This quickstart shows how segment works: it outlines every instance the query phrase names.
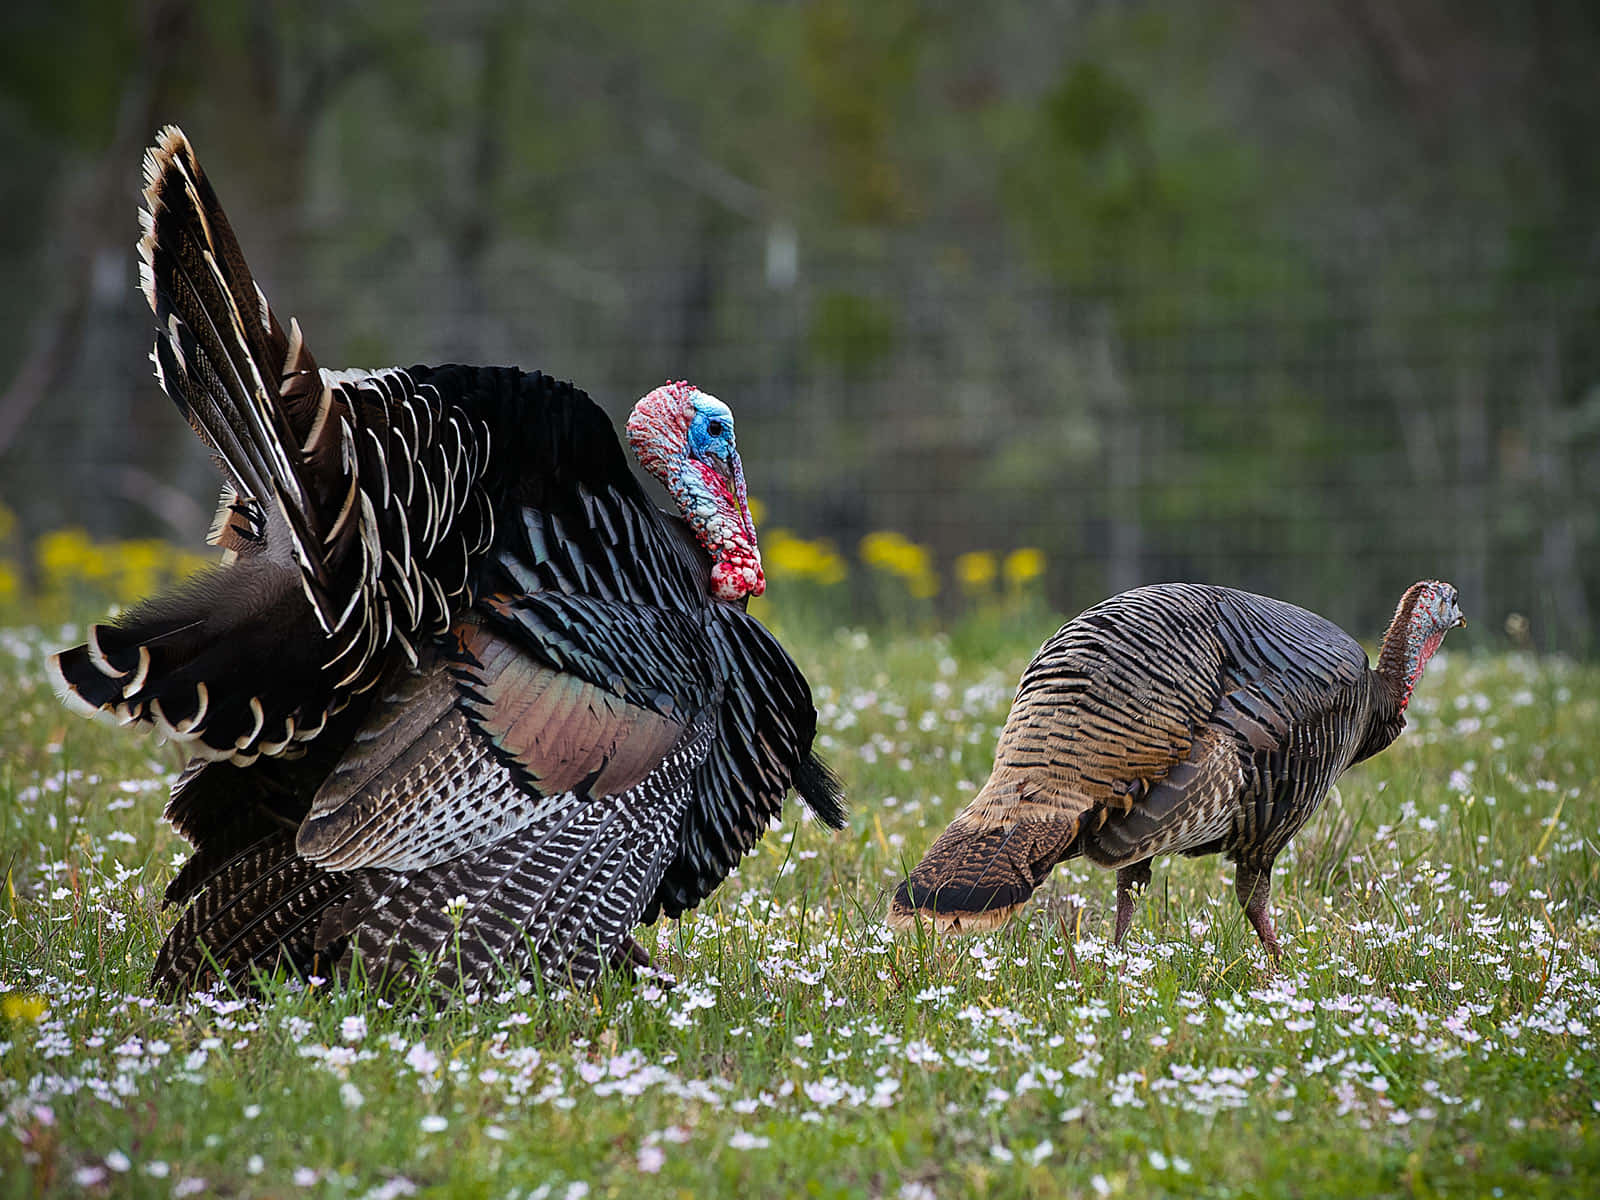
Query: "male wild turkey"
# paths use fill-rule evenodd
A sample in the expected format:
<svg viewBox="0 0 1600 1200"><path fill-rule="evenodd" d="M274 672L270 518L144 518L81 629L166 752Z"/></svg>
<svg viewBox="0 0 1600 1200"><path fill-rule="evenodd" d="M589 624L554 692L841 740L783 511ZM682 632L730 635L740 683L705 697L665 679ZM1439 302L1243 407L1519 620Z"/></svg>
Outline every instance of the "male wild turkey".
<svg viewBox="0 0 1600 1200"><path fill-rule="evenodd" d="M631 448L676 500L682 518L658 511L631 472L608 418L581 390L536 373L455 365L371 371L318 369L294 320L285 332L253 280L227 221L182 132L167 127L147 156L140 281L161 325L152 356L162 385L218 460L226 482L210 541L224 548L223 566L142 605L51 660L60 695L80 712L156 727L194 756L174 788L166 816L196 848L165 894L186 908L157 955L153 982L170 992L284 963L303 973L340 969L359 956L368 975L404 983L426 968L441 987L482 984L495 972L538 966L551 980L591 983L606 964L648 963L630 933L637 923L680 914L707 896L765 831L792 785L827 824L844 821L839 785L811 751L816 717L805 677L768 632L742 609L764 586L729 409L686 383L667 384L640 400L627 423Z"/></svg>
<svg viewBox="0 0 1600 1200"><path fill-rule="evenodd" d="M931 846L891 901L889 925L910 928L920 915L942 931L993 929L1022 905L1058 862L1080 855L1118 872L1115 941L1122 943L1155 854L1224 854L1237 864L1236 894L1266 950L1275 960L1280 952L1268 910L1272 863L1345 768L1383 750L1401 733L1411 692L1449 629L1464 624L1454 586L1425 580L1406 590L1385 636L1375 670L1357 642L1326 619L1287 603L1231 589L1187 584L1158 584L1121 593L1085 611L1050 638L1024 672L986 785Z"/></svg>

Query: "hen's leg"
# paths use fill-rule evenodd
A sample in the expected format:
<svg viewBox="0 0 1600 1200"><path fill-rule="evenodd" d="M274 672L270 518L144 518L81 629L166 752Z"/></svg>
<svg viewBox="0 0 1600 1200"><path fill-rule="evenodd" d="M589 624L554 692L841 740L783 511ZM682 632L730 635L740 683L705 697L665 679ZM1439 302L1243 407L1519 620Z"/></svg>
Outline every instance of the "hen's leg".
<svg viewBox="0 0 1600 1200"><path fill-rule="evenodd" d="M1113 944L1121 945L1131 923L1138 896L1147 888L1151 878L1150 859L1117 870L1116 877L1117 912Z"/></svg>
<svg viewBox="0 0 1600 1200"><path fill-rule="evenodd" d="M1270 912L1270 875L1272 863L1256 866L1239 864L1236 874L1236 893L1245 913L1272 961L1276 965L1282 956Z"/></svg>

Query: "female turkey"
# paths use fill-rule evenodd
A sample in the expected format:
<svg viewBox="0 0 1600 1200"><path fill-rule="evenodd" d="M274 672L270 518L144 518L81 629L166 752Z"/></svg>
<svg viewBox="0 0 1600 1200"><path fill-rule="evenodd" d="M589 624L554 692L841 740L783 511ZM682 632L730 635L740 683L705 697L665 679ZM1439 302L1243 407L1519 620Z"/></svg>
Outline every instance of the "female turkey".
<svg viewBox="0 0 1600 1200"><path fill-rule="evenodd" d="M1454 586L1426 580L1407 589L1388 628L1375 670L1356 641L1326 619L1287 603L1231 589L1187 584L1154 585L1122 593L1086 611L1051 637L1025 670L985 787L934 842L891 902L891 927L908 928L921 916L943 931L973 931L996 927L1024 903L1056 863L1080 855L1117 872L1116 942L1120 944L1132 919L1136 890L1147 885L1154 855L1222 853L1237 864L1236 894L1267 952L1280 952L1268 910L1272 863L1346 768L1383 750L1400 734L1413 688L1448 630L1464 623Z"/></svg>
<svg viewBox="0 0 1600 1200"><path fill-rule="evenodd" d="M335 372L318 368L293 320L285 332L253 280L220 206L181 131L168 127L147 156L141 281L161 326L153 357L162 385L218 460L226 482L211 540L224 548L224 566L138 607L51 661L57 686L69 706L122 723L154 726L194 755L174 788L166 815L196 849L166 893L187 907L157 955L153 981L172 991L282 963L307 973L362 960L368 975L407 980L426 968L443 987L537 966L551 979L589 983L608 962L648 962L629 934L636 923L683 912L705 898L765 831L791 786L831 826L844 820L839 786L811 750L816 718L805 677L743 604L765 587L729 409L686 383L666 384L641 400L627 422L630 446L675 499L682 517L662 513L644 495L602 410L571 385L514 369L458 366Z"/></svg>

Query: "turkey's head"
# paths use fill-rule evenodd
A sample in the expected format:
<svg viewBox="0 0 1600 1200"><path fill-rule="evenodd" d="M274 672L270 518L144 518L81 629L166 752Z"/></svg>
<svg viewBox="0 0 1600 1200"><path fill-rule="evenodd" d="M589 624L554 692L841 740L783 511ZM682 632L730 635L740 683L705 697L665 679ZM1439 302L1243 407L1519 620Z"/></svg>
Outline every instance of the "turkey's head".
<svg viewBox="0 0 1600 1200"><path fill-rule="evenodd" d="M1400 705L1403 711L1428 661L1438 649L1449 630L1467 624L1459 606L1459 593L1453 585L1442 581L1426 580L1412 585L1403 596L1384 642L1384 652L1380 657L1380 671L1386 664L1399 675Z"/></svg>
<svg viewBox="0 0 1600 1200"><path fill-rule="evenodd" d="M712 583L716 597L733 603L764 591L765 584L753 521L749 512L742 466L736 448L733 418L727 404L685 382L670 382L646 395L635 406L626 423L629 442L640 464L664 484L700 543L713 560Z"/></svg>

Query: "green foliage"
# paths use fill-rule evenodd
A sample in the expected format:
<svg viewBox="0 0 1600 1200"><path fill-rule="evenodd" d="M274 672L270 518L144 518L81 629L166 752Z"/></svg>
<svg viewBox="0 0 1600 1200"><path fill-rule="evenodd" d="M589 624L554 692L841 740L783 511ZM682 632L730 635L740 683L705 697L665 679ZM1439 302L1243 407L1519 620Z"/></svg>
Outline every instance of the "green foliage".
<svg viewBox="0 0 1600 1200"><path fill-rule="evenodd" d="M888 358L896 343L896 324L893 309L878 297L847 291L829 291L818 295L812 306L809 336L811 350L820 362L851 375L865 374Z"/></svg>
<svg viewBox="0 0 1600 1200"><path fill-rule="evenodd" d="M8 6L5 37L0 39L0 99L19 110L39 130L88 151L97 148L110 138L124 81L134 68L135 24L139 9L120 0L61 0L57 3L20 3Z"/></svg>

